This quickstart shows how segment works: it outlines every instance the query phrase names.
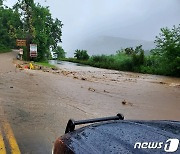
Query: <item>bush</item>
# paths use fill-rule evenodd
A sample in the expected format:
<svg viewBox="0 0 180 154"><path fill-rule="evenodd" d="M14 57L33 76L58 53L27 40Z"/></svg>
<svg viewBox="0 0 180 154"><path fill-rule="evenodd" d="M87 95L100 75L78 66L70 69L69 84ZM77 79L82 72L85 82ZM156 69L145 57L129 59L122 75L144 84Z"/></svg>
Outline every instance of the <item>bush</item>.
<svg viewBox="0 0 180 154"><path fill-rule="evenodd" d="M102 55L92 56L88 61L89 65L101 68L111 69L118 70L122 70L131 71L132 69L132 59L131 57L126 55L123 53L119 54L119 53L116 55L109 55L111 56Z"/></svg>

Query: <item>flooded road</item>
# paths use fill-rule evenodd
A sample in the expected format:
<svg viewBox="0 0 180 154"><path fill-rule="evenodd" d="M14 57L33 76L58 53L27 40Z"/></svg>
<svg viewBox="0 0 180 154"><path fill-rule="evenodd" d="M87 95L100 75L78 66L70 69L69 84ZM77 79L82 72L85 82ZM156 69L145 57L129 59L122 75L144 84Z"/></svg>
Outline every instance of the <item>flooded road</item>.
<svg viewBox="0 0 180 154"><path fill-rule="evenodd" d="M106 76L107 79L109 77L109 79L115 78L117 81L119 78L125 76L123 77L132 78L137 78L145 80L143 81L148 81L156 83L160 82L160 84L168 84L171 86L179 87L180 85L180 78L163 76L157 75L153 75L137 73L128 72L124 72L113 70L102 69L81 64L64 61L53 60L49 60L49 63L53 65L54 65L60 69L66 70L69 71L77 72L80 74L86 74L90 77L94 75L97 76L104 77L105 75L103 74L108 74L110 75L108 77ZM124 79L122 78L121 79Z"/></svg>
<svg viewBox="0 0 180 154"><path fill-rule="evenodd" d="M12 52L13 53L0 54L0 131L4 139L8 152L12 149L8 144L9 139L5 137L8 134L4 133L4 122L9 124L12 130L13 134L21 153L50 153L54 142L56 138L64 134L64 132L68 119L73 118L77 120L107 116L113 116L119 113L123 113L126 119L159 120L180 120L180 79L160 76L147 75L141 74L102 69L85 66L77 66L73 64L65 62L60 64L56 64L59 68L59 70L44 72L40 70L19 70L13 63L13 59L16 54Z"/></svg>
<svg viewBox="0 0 180 154"><path fill-rule="evenodd" d="M88 102L92 105L98 110L98 114L104 115L109 112L110 115L114 111L120 110L126 114L127 119L150 119L157 120L155 119L176 120L180 120L180 112L179 114L180 106L180 78L176 78L163 76L143 74L138 73L124 72L119 71L96 68L77 64L68 62L56 61L49 62L55 65L60 69L61 69L65 76L75 78L73 79L85 80L89 82L89 83L83 85L82 88L85 88L94 93L90 100L94 100ZM101 106L105 107L109 111L102 110ZM120 105L123 105L122 108L120 108ZM94 101L99 102L96 104ZM106 103L108 99L109 103ZM98 97L94 95L99 95ZM123 102L125 102L124 106ZM106 104L106 106L103 105Z"/></svg>

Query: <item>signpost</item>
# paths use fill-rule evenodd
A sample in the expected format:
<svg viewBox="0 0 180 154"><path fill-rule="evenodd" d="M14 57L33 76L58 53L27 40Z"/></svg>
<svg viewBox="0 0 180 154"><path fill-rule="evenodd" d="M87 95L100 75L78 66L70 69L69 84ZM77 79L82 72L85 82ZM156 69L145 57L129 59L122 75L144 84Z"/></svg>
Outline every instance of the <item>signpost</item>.
<svg viewBox="0 0 180 154"><path fill-rule="evenodd" d="M31 44L32 40L32 37L29 35L28 34L26 39L16 39L16 45L20 47L27 47L27 60L30 60L30 58L33 58L37 57L38 53L37 55L37 44ZM21 57L22 60L23 51L21 48L19 54Z"/></svg>
<svg viewBox="0 0 180 154"><path fill-rule="evenodd" d="M16 46L23 47L24 45L24 48L27 44L26 39L16 39ZM18 54L20 58L21 61L22 59L23 53L23 49L19 49L19 54Z"/></svg>
<svg viewBox="0 0 180 154"><path fill-rule="evenodd" d="M16 45L21 47L22 46L26 46L26 40L22 39L17 39L16 41Z"/></svg>
<svg viewBox="0 0 180 154"><path fill-rule="evenodd" d="M37 44L30 44L30 57L33 57L31 58L36 57L37 57Z"/></svg>

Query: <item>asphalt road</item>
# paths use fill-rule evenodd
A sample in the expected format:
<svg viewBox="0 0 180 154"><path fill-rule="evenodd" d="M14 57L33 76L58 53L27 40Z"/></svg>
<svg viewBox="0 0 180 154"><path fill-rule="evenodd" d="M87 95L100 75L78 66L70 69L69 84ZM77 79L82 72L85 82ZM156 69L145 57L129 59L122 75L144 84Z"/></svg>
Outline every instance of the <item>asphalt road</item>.
<svg viewBox="0 0 180 154"><path fill-rule="evenodd" d="M28 154L32 153L37 154L51 153L52 146L56 138L64 134L64 132L68 119L72 118L81 120L82 119L116 115L118 112L123 113L126 119L159 120L163 119L168 120L180 120L180 90L178 85L180 80L176 79L162 77L164 82L158 77L135 75L121 72L119 75L117 71L91 69L86 72L81 71L77 73L72 70L68 71L66 68L62 68L60 73L52 73L34 70L19 70L13 62L13 58L15 58L16 54L15 52L0 54L0 154L9 153L11 152L15 154L19 153ZM125 100L125 104L121 103Z"/></svg>
<svg viewBox="0 0 180 154"><path fill-rule="evenodd" d="M51 153L54 140L61 135L63 135L67 122L69 118L74 117L79 119L86 118L88 114L75 107L72 100L66 97L70 91L65 95L56 89L57 87L53 89L52 85L56 85L56 82L62 78L53 78L53 74L41 72L31 71L22 71L16 68L13 62L13 58L15 58L16 54L15 52L0 55L0 110L0 131L1 129L0 136L0 153L10 152L15 153L31 153L40 154ZM61 88L67 85L64 82ZM69 85L68 81L64 81Z"/></svg>

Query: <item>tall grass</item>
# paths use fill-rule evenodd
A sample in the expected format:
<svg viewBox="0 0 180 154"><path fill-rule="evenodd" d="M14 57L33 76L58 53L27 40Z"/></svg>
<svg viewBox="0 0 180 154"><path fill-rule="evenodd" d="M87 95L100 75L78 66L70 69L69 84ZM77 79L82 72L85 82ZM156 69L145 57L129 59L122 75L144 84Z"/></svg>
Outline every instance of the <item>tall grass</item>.
<svg viewBox="0 0 180 154"><path fill-rule="evenodd" d="M133 66L132 57L127 55L123 53L119 54L113 55L106 56L108 55L100 55L92 56L87 60L77 60L76 58L72 58L60 59L63 60L71 62L79 63L92 66L95 67L109 69L119 70L126 71L131 71L133 70Z"/></svg>
<svg viewBox="0 0 180 154"><path fill-rule="evenodd" d="M131 57L126 55L122 53L123 54L112 55L108 56L104 55L92 56L88 61L89 65L96 67L109 69L120 70L132 71L132 59Z"/></svg>

